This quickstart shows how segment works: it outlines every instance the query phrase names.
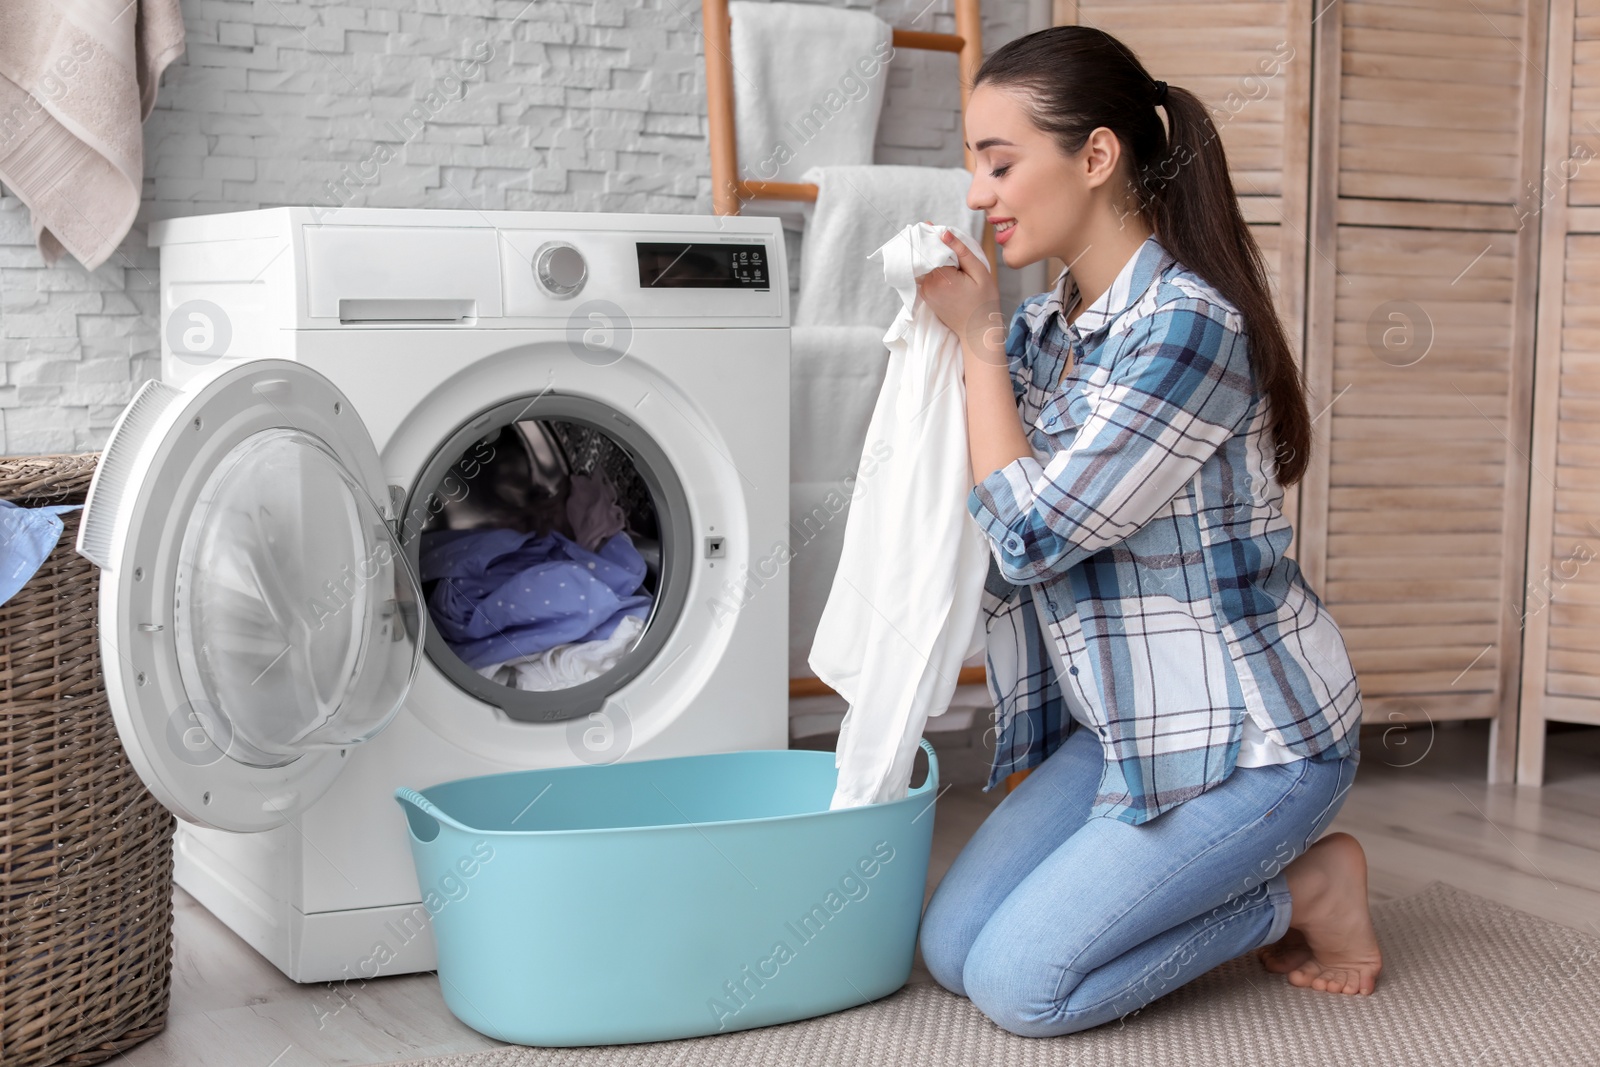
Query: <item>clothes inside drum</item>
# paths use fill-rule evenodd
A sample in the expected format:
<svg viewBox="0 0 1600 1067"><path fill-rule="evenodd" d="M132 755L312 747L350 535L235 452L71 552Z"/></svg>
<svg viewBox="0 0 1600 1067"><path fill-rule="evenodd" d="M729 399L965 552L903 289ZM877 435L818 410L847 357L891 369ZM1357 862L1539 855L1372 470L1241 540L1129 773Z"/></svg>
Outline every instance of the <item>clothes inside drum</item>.
<svg viewBox="0 0 1600 1067"><path fill-rule="evenodd" d="M436 508L420 531L419 574L433 624L457 658L484 677L513 689L547 691L579 685L609 672L634 646L647 627L661 583L661 530L650 489L627 451L601 429L578 421L528 419L501 426L482 437L454 463L436 491Z"/></svg>

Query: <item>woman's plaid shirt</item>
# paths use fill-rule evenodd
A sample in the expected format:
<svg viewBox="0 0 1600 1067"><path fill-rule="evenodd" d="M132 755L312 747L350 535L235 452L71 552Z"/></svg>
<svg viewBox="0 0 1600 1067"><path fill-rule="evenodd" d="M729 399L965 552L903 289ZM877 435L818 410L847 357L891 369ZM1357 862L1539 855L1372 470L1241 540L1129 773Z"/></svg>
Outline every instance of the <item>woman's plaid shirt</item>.
<svg viewBox="0 0 1600 1067"><path fill-rule="evenodd" d="M986 787L1049 756L1078 724L1067 714L1031 597L1041 597L1075 694L1100 715L1105 762L1093 813L1140 824L1218 784L1233 771L1246 713L1271 737L1302 756L1340 756L1356 751L1361 710L1358 684L1338 626L1285 550L1292 539L1273 465L1266 399L1254 389L1240 313L1216 291L1179 262L1152 235L1125 265L1110 288L1070 325L1064 318L1080 297L1068 271L1053 290L1025 300L1011 321L1005 348L1018 405L1035 455L1015 460L984 478L969 494L968 509L988 538L992 556L983 596L989 690L996 709L994 764Z"/></svg>

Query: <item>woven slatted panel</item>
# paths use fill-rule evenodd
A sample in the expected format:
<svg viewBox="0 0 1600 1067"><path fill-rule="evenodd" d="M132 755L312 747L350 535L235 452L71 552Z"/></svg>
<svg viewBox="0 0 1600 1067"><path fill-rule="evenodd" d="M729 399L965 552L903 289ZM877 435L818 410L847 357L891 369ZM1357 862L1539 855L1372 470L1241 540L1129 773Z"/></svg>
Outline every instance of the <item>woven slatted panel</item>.
<svg viewBox="0 0 1600 1067"><path fill-rule="evenodd" d="M1526 4L1509 0L1348 0L1338 5L1342 18L1342 60L1337 195L1348 197L1511 204L1521 187L1523 90L1542 87L1538 63L1529 61L1525 30Z"/></svg>
<svg viewBox="0 0 1600 1067"><path fill-rule="evenodd" d="M1568 202L1575 206L1600 206L1600 164L1593 153L1600 139L1600 0L1576 0L1571 26L1566 31L1571 42L1570 106L1560 108L1567 114L1551 113L1548 122L1563 124L1569 133L1566 142L1547 154L1547 162L1560 180L1568 180ZM1578 157L1576 164L1562 169L1561 161L1573 159L1573 151L1580 145L1587 146L1587 153ZM1553 67L1549 72L1552 79L1563 77L1566 73Z"/></svg>
<svg viewBox="0 0 1600 1067"><path fill-rule="evenodd" d="M1553 529L1547 542L1530 546L1529 611L1548 611L1546 694L1600 699L1600 235L1580 234L1567 237L1560 355L1558 425L1555 448Z"/></svg>
<svg viewBox="0 0 1600 1067"><path fill-rule="evenodd" d="M1341 281L1335 288L1332 403L1321 417L1331 420L1325 569L1321 591L1344 632L1369 708L1416 707L1434 716L1491 715L1500 698L1498 676L1507 603L1501 595L1508 559L1502 531L1509 515L1519 513L1523 502L1507 499L1507 467L1520 459L1507 438L1515 246L1509 234L1342 226L1338 231L1336 254Z"/></svg>
<svg viewBox="0 0 1600 1067"><path fill-rule="evenodd" d="M1528 552L1527 604L1529 641L1539 647L1529 655L1531 668L1543 663L1543 677L1530 687L1541 701L1549 697L1600 700L1600 235L1577 233L1565 237L1557 342L1541 355L1541 367L1550 366L1555 376L1554 405L1546 408L1536 431L1543 440L1538 460L1551 460L1550 485L1540 485L1534 499L1542 514ZM1594 704L1589 717L1600 717L1600 704ZM1583 712L1552 716L1583 719Z"/></svg>
<svg viewBox="0 0 1600 1067"><path fill-rule="evenodd" d="M168 1004L171 950L173 817L145 790L123 752L106 698L99 661L97 614L98 569L73 551L81 512L68 512L60 542L34 577L0 609L0 1062L9 1067L99 1063L163 1029ZM0 497L24 504L81 503L96 456L0 458Z"/></svg>
<svg viewBox="0 0 1600 1067"><path fill-rule="evenodd" d="M1591 565L1600 559L1600 236L1593 233L1597 218L1561 218L1566 222L1560 285L1549 296L1560 296L1560 339L1549 354L1560 360L1554 426L1540 426L1536 432L1554 436L1555 485L1546 502L1548 539L1528 548L1530 609L1547 608L1550 621L1537 634L1544 639L1545 674L1543 692L1550 695L1600 700L1600 568ZM1600 0L1579 0L1573 4L1570 117L1565 123L1568 134L1561 160L1547 159L1547 170L1566 183L1566 202L1572 206L1600 206L1600 9ZM1560 115L1551 114L1550 123L1562 122Z"/></svg>
<svg viewBox="0 0 1600 1067"><path fill-rule="evenodd" d="M1531 467L1542 474L1531 481L1525 600L1525 667L1522 680L1517 782L1537 786L1543 779L1547 719L1600 725L1600 531L1600 207L1600 17L1597 0L1552 0L1542 188L1535 186L1519 207L1518 216L1540 229L1542 245Z"/></svg>

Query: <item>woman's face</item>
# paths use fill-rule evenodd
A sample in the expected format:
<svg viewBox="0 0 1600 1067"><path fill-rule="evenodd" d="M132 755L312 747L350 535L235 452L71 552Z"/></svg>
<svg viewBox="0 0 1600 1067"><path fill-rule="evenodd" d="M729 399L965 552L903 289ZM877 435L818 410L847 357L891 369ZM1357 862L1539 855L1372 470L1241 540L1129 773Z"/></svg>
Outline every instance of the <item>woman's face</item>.
<svg viewBox="0 0 1600 1067"><path fill-rule="evenodd" d="M967 200L968 208L983 211L995 228L1002 260L1013 269L1054 256L1071 261L1086 246L1093 212L1109 210L1100 202L1112 188L1105 183L1120 170L1120 144L1109 130L1099 127L1073 156L1063 153L1054 138L1033 125L1018 91L984 83L970 94L966 116L966 143L975 151L975 169Z"/></svg>

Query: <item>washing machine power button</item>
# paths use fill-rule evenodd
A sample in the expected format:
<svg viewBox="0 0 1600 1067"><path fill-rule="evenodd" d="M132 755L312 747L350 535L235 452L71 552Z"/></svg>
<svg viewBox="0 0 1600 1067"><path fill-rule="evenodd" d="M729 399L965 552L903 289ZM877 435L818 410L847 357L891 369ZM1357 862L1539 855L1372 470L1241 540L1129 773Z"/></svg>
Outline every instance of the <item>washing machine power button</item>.
<svg viewBox="0 0 1600 1067"><path fill-rule="evenodd" d="M540 286L550 295L563 298L576 294L584 285L587 275L586 263L581 253L573 245L563 242L551 242L542 246L534 257L535 277Z"/></svg>

